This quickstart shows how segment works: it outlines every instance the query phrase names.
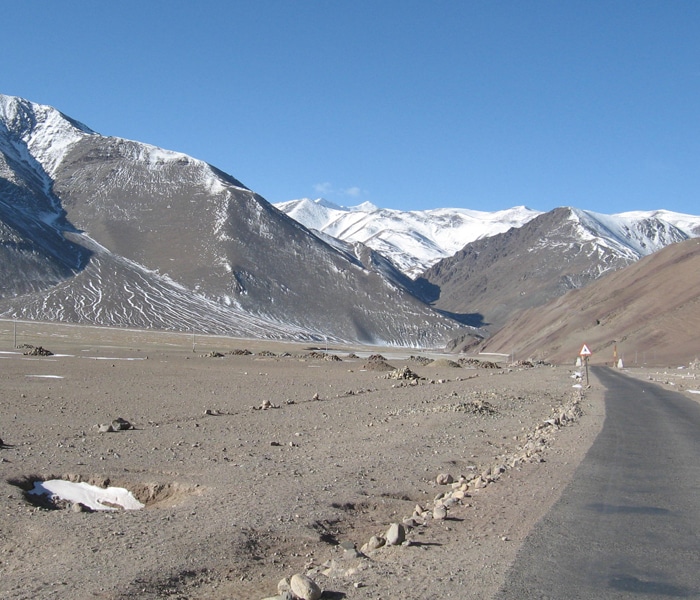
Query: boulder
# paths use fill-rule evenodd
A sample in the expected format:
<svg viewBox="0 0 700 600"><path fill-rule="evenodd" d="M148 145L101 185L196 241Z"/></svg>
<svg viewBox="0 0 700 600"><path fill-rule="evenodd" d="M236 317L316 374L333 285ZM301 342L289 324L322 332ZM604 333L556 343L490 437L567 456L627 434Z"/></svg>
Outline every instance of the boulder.
<svg viewBox="0 0 700 600"><path fill-rule="evenodd" d="M385 536L387 545L400 545L404 542L406 538L405 533L405 529L403 524L397 523L392 523L389 528Z"/></svg>
<svg viewBox="0 0 700 600"><path fill-rule="evenodd" d="M291 577L290 584L291 590L294 595L301 600L317 600L321 598L322 592L321 588L316 583L313 579L303 574L296 574Z"/></svg>

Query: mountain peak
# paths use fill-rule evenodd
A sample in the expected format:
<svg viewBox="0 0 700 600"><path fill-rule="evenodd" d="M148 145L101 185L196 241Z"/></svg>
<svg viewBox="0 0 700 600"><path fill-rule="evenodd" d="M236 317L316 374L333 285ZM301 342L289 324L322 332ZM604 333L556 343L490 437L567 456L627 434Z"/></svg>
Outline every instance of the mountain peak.
<svg viewBox="0 0 700 600"><path fill-rule="evenodd" d="M65 154L73 144L87 135L95 135L95 132L83 124L68 117L53 107L38 104L13 96L0 95L0 132L5 129L5 140L9 140L10 148L4 147L14 153L20 161L27 163L39 163L30 165L35 171L40 164L41 177L45 174L52 175Z"/></svg>

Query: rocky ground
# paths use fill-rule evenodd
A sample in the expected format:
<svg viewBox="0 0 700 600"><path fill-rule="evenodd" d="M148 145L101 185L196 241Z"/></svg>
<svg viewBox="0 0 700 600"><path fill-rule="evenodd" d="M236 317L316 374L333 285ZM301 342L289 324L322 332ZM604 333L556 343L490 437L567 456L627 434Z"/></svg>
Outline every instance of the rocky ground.
<svg viewBox="0 0 700 600"><path fill-rule="evenodd" d="M277 583L298 573L308 575L328 599L451 598L489 598L497 591L525 536L558 497L604 421L601 394L594 381L580 398L568 367L487 365L424 353L355 348L316 348L226 339L23 325L19 337L5 322L0 344L0 598L128 598L262 599L283 593ZM56 478L126 487L147 506L139 511L89 512L67 503L47 504L25 494L35 481ZM132 426L108 427L120 417Z"/></svg>

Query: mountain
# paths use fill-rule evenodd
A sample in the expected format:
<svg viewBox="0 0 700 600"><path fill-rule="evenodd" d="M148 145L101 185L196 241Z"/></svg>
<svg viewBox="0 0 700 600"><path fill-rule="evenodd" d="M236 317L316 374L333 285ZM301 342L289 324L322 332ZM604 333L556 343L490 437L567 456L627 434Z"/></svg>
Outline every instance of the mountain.
<svg viewBox="0 0 700 600"><path fill-rule="evenodd" d="M487 212L463 209L437 209L418 211L403 211L378 208L369 202L352 207L342 207L323 199L301 199L274 204L277 208L307 227L347 242L360 242L389 258L397 267L413 279L441 259L451 256L470 242L504 232L513 227L519 227L541 213L522 206L495 212Z"/></svg>
<svg viewBox="0 0 700 600"><path fill-rule="evenodd" d="M428 299L438 308L446 312L479 315L481 322L493 333L520 311L540 306L572 289L585 287L605 274L622 268L664 247L697 235L700 218L666 212L605 215L573 208L562 207L536 217L521 227L470 243L452 257L442 260L426 271L420 280L432 294Z"/></svg>
<svg viewBox="0 0 700 600"><path fill-rule="evenodd" d="M618 271L611 272L585 288L574 290L547 304L526 310L484 343L482 351L508 354L514 353L516 358L535 358L573 364L584 342L592 352L591 362L612 364L615 350L626 366L649 364L678 365L700 357L698 338L700 321L700 240L691 239L666 247Z"/></svg>
<svg viewBox="0 0 700 600"><path fill-rule="evenodd" d="M395 280L391 281L359 257L375 260L359 248L349 252L327 242L281 212L231 176L193 157L138 142L99 134L54 109L11 96L0 96L0 316L7 318L59 319L76 322L218 333L248 337L317 339L414 346L440 346L459 324L433 311Z"/></svg>

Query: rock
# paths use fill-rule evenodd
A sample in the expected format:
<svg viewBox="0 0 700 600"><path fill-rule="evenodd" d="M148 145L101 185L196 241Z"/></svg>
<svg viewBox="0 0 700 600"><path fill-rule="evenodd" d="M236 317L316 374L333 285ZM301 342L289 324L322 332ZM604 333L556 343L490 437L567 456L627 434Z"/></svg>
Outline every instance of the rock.
<svg viewBox="0 0 700 600"><path fill-rule="evenodd" d="M124 418L118 417L117 419L113 420L111 424L113 431L119 431L128 430L132 428L132 424Z"/></svg>
<svg viewBox="0 0 700 600"><path fill-rule="evenodd" d="M278 582L277 588L278 594L282 594L283 593L291 590L289 578L285 577Z"/></svg>
<svg viewBox="0 0 700 600"><path fill-rule="evenodd" d="M29 345L27 345L30 349L24 352L23 355L30 356L52 356L54 353L46 349L41 346L36 347Z"/></svg>
<svg viewBox="0 0 700 600"><path fill-rule="evenodd" d="M481 489L485 488L488 484L488 480L483 478L484 477L479 477L472 481L472 482L474 489Z"/></svg>
<svg viewBox="0 0 700 600"><path fill-rule="evenodd" d="M104 433L113 432L114 430L111 424L101 424L103 425L99 425L99 431L100 433Z"/></svg>
<svg viewBox="0 0 700 600"><path fill-rule="evenodd" d="M375 550L385 545L385 541L382 537L376 536L372 536L368 542L361 547L361 552L364 553Z"/></svg>
<svg viewBox="0 0 700 600"><path fill-rule="evenodd" d="M391 379L402 380L416 381L421 378L408 367L404 366L403 368L395 370L388 374L387 378Z"/></svg>
<svg viewBox="0 0 700 600"><path fill-rule="evenodd" d="M433 518L437 520L444 520L447 516L447 509L443 504L439 504L433 508Z"/></svg>
<svg viewBox="0 0 700 600"><path fill-rule="evenodd" d="M436 479L436 483L439 485L446 485L450 484L454 481L452 475L448 473L441 473L437 475Z"/></svg>
<svg viewBox="0 0 700 600"><path fill-rule="evenodd" d="M322 591L313 579L303 574L296 574L291 577L290 584L291 590L294 595L301 600L318 600L322 596Z"/></svg>
<svg viewBox="0 0 700 600"><path fill-rule="evenodd" d="M412 517L408 517L403 519L402 522L404 526L404 527L409 529L417 527L419 523L416 518L413 515Z"/></svg>
<svg viewBox="0 0 700 600"><path fill-rule="evenodd" d="M392 523L389 528L385 536L387 545L398 545L402 544L405 540L405 529L403 524L397 523Z"/></svg>

